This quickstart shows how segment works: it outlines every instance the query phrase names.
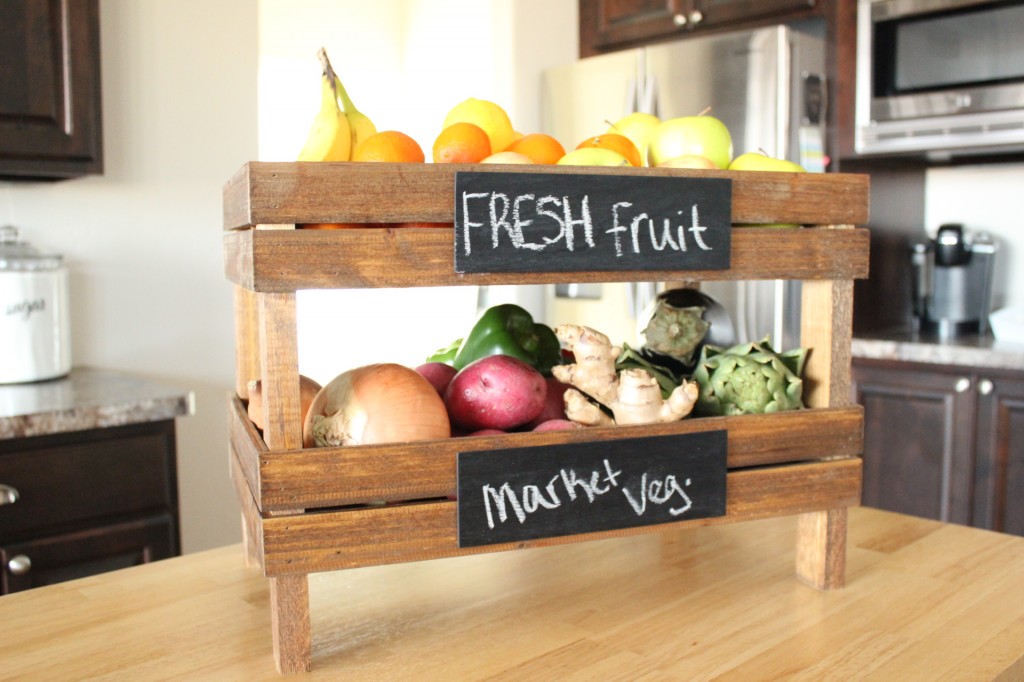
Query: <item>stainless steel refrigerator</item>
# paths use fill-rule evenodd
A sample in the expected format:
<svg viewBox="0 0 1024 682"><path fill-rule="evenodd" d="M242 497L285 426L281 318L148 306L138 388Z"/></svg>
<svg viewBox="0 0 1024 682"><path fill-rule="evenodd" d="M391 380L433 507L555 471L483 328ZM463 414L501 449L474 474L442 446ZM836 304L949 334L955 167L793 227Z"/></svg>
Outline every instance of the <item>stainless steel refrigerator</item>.
<svg viewBox="0 0 1024 682"><path fill-rule="evenodd" d="M675 42L592 57L547 70L542 77L542 129L563 142L567 149L588 137L605 132L613 122L632 111L645 111L663 119L698 114L710 106L710 113L724 122L732 134L735 155L760 149L770 155L796 161L812 172L824 170L825 47L822 27L812 24L798 28L779 26L749 31L681 39ZM700 288L724 304L732 315L738 343L770 335L776 348L790 348L799 344L799 282L786 281L708 282ZM641 329L647 320L642 317L656 291L653 282L626 285L604 284L596 287L560 287L556 294L560 302L577 295L627 301L619 310L604 310L602 314L629 316L631 329ZM624 298L611 288L627 286Z"/></svg>

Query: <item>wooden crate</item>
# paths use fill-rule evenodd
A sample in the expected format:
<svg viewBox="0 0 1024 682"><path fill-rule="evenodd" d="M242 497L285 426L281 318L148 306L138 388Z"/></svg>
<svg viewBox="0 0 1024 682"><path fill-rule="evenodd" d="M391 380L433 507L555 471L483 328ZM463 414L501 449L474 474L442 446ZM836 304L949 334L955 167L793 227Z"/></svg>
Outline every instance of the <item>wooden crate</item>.
<svg viewBox="0 0 1024 682"><path fill-rule="evenodd" d="M850 404L849 380L853 279L868 276L868 232L854 226L867 221L868 179L861 175L521 166L501 166L505 172L636 174L732 178L734 223L792 222L814 226L801 229L734 228L730 269L702 271L457 274L453 268L454 177L458 170L481 170L480 166L428 164L247 163L224 187L224 269L236 292L236 393L229 398L231 468L242 510L247 556L270 580L275 658L282 673L308 670L311 661L307 575L312 572L513 549L799 513L796 575L819 589L841 587L845 578L846 508L860 503L863 410ZM802 281L801 345L811 349L804 372L806 410L779 414L687 419L670 424L612 427L341 448L302 449L298 376L295 295L297 289L648 281L704 281L725 279L796 279ZM727 515L645 527L460 549L455 497L457 452L712 431L728 432ZM245 415L245 383L256 376L263 380L267 426L261 435ZM298 223L378 223L428 222L448 224L440 227L374 227L329 231L295 229Z"/></svg>

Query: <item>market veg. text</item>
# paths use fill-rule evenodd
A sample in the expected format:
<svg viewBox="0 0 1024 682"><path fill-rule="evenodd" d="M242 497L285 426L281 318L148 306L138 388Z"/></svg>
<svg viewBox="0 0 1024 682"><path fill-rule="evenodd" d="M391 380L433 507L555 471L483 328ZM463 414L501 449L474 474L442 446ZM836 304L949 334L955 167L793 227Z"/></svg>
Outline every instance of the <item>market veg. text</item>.
<svg viewBox="0 0 1024 682"><path fill-rule="evenodd" d="M539 251L551 248L573 252L595 247L601 233L596 236L589 195L576 198L525 194L513 196L499 192L463 192L461 199L463 212L462 237L463 253L472 254L472 235L478 227L483 234L489 235L490 248L497 249L505 239L516 249ZM695 204L675 212L674 217L652 216L634 207L632 202L622 201L611 205L610 227L602 231L613 239L616 258L628 252L640 255L650 250L686 252L691 248L704 251L712 251L703 238L703 234L708 228L700 223L699 207ZM528 240L523 228L532 227L533 240Z"/></svg>
<svg viewBox="0 0 1024 682"><path fill-rule="evenodd" d="M594 470L581 477L574 469L562 469L543 485L524 485L517 490L507 482L495 487L489 484L482 485L482 491L488 527L493 529L497 523L503 523L513 516L522 524L532 514L542 510L553 510L570 503L582 502L593 503L602 496L618 490L638 517L643 516L651 504L659 506L669 504L668 513L674 517L682 515L692 507L692 502L684 489L692 483L688 478L681 481L671 474L662 478L652 477L645 471L638 480L628 484L620 479L623 471L614 469L609 460L603 459L603 470Z"/></svg>

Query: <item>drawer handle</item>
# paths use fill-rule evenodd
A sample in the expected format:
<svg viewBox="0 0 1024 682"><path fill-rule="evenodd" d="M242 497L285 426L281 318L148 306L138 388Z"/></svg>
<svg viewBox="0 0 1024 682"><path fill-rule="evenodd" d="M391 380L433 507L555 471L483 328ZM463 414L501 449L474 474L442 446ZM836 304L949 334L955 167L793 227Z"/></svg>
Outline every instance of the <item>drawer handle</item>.
<svg viewBox="0 0 1024 682"><path fill-rule="evenodd" d="M978 392L982 395L987 395L991 394L995 387L992 381L988 379L984 379L979 382L978 387Z"/></svg>
<svg viewBox="0 0 1024 682"><path fill-rule="evenodd" d="M695 26L703 21L703 14L700 10L695 10L690 13L689 18L690 23Z"/></svg>
<svg viewBox="0 0 1024 682"><path fill-rule="evenodd" d="M958 393L963 393L967 391L971 386L971 380L966 377L960 377L955 383L954 389Z"/></svg>
<svg viewBox="0 0 1024 682"><path fill-rule="evenodd" d="M14 503L18 501L19 497L19 493L14 487L0 483L0 506Z"/></svg>
<svg viewBox="0 0 1024 682"><path fill-rule="evenodd" d="M687 18L683 13L678 13L673 16L673 21L676 26L681 27L685 26L687 23Z"/></svg>
<svg viewBox="0 0 1024 682"><path fill-rule="evenodd" d="M17 576L21 576L26 574L31 570L32 562L28 556L21 554L22 555L17 555L10 559L8 563L8 569L11 574Z"/></svg>

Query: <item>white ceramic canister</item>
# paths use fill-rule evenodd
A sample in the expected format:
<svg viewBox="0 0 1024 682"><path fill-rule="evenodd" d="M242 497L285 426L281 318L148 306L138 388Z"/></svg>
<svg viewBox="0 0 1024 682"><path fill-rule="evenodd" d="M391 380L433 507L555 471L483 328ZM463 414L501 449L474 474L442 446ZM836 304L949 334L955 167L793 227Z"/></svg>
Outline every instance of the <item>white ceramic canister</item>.
<svg viewBox="0 0 1024 682"><path fill-rule="evenodd" d="M68 273L60 255L46 255L24 242L18 241L18 230L11 226L1 226L0 231L0 383L16 383L46 380L66 375L71 370L70 321L68 298Z"/></svg>

